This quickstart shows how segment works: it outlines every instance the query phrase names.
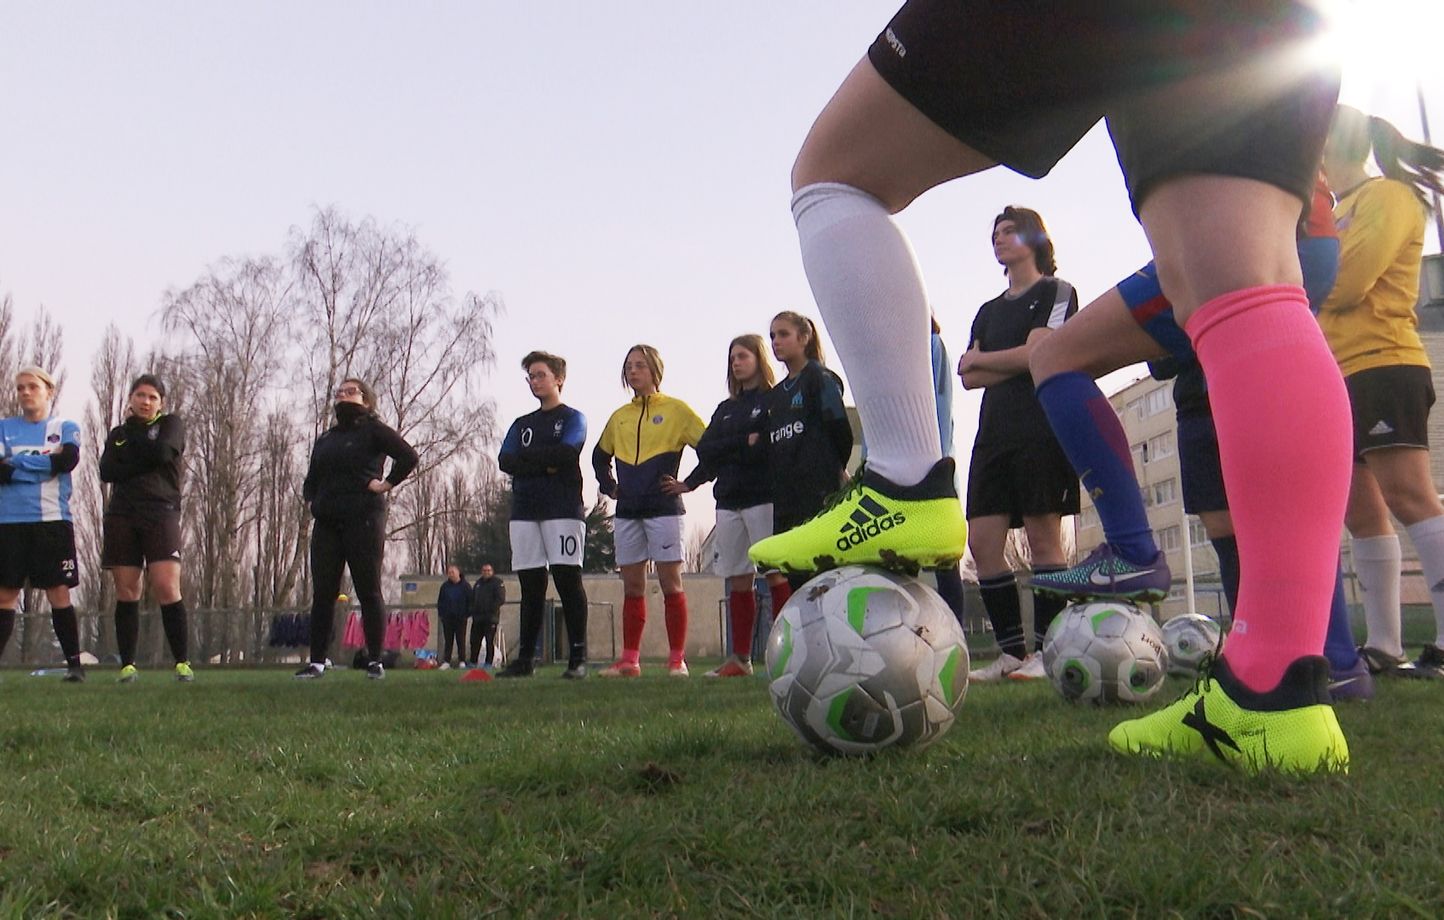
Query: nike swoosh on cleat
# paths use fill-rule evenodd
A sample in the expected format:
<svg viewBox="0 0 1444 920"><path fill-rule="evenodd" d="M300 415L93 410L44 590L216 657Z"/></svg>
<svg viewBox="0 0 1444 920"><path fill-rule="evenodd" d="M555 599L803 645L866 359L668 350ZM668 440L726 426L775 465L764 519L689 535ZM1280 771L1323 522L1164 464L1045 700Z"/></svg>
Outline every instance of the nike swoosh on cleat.
<svg viewBox="0 0 1444 920"><path fill-rule="evenodd" d="M1114 585L1119 578L1132 578L1150 574L1156 570L1149 569L1120 575L1112 575L1096 570L1089 574L1089 582L1096 586L1104 587Z"/></svg>
<svg viewBox="0 0 1444 920"><path fill-rule="evenodd" d="M1361 678L1359 675L1329 682L1328 689L1332 692L1341 689L1359 681Z"/></svg>

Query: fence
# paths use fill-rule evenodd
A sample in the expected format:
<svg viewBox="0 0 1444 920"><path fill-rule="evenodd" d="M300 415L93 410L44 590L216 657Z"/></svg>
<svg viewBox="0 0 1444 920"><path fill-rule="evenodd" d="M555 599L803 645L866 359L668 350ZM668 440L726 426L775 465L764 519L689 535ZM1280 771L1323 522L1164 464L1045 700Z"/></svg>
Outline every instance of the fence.
<svg viewBox="0 0 1444 920"><path fill-rule="evenodd" d="M214 666L258 667L297 664L309 657L308 623L294 618L309 616L309 608L198 609L189 612L189 649L192 662ZM48 609L19 612L15 633L0 659L0 668L34 668L57 665L63 658L55 638ZM113 612L79 612L78 617L82 651L105 663L118 663ZM141 609L137 663L141 668L170 667L173 662L165 640L158 608ZM588 647L592 656L616 655L614 612L611 603L590 603ZM565 633L557 603L549 601L543 625L540 661L564 660L566 652L562 638ZM355 649L344 644L345 624L354 607L337 610L329 656L337 665L350 660ZM427 617L425 648L438 649L441 641L434 606L386 605L388 614L426 613ZM514 647L519 630L519 605L514 601L504 604L498 628L501 648ZM290 622L292 626L278 634L277 622ZM416 644L404 642L402 652L414 651Z"/></svg>

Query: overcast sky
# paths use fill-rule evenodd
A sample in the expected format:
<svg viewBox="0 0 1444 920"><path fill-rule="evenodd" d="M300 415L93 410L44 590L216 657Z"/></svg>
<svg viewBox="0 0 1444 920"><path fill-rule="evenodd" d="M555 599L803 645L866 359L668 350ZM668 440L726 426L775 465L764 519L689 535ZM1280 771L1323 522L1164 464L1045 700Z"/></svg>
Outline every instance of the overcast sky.
<svg viewBox="0 0 1444 920"><path fill-rule="evenodd" d="M166 288L184 287L220 257L280 252L290 226L307 224L316 205L407 227L448 263L457 292L497 290L508 305L496 331L500 363L490 378L504 420L535 408L515 362L532 347L556 351L570 361L567 401L587 413L593 442L608 414L628 397L617 378L627 346L642 340L658 346L668 366L663 390L689 401L705 419L723 396L726 342L737 333L762 331L778 309L816 313L802 272L789 210L788 168L813 118L895 9L892 3L826 0L710 5L668 2L564 3L196 2L0 2L0 292L10 291L23 321L42 305L64 325L66 363L73 384L61 410L78 417L90 356L111 321L145 345L163 336L154 316ZM932 191L899 218L918 252L949 349L957 358L977 307L1005 286L988 244L992 216L1010 202L1041 211L1057 244L1060 275L1075 283L1085 303L1149 258L1106 137L1099 127L1045 180L1033 182L1000 169ZM1345 100L1392 119L1408 136L1421 136L1414 77L1391 44L1391 58L1354 54L1346 71ZM1437 144L1444 131L1444 69L1435 65L1424 83ZM978 397L958 391L958 451L966 457L978 411ZM710 509L710 493L692 498L693 511ZM1413 31L1437 39L1441 22Z"/></svg>

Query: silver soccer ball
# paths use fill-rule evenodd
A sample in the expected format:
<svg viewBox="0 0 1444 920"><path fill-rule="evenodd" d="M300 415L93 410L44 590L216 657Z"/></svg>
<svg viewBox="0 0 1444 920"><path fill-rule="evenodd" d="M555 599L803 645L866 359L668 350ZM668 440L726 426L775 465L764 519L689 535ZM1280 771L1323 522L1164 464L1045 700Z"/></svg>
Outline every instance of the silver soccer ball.
<svg viewBox="0 0 1444 920"><path fill-rule="evenodd" d="M1045 668L1055 688L1068 700L1101 703L1125 702L1136 703L1149 699L1158 691L1166 675L1166 653L1159 627L1149 616L1131 604L1117 602L1095 603L1071 605L1056 617L1046 633L1043 651Z"/></svg>
<svg viewBox="0 0 1444 920"><path fill-rule="evenodd" d="M1205 656L1214 652L1218 646L1221 635L1221 626L1214 620L1202 614L1183 614L1169 619L1163 624L1161 632L1165 648L1168 654L1168 669L1171 674L1190 676L1195 675Z"/></svg>
<svg viewBox="0 0 1444 920"><path fill-rule="evenodd" d="M917 579L872 568L850 566L822 573L802 586L785 605L773 625L765 652L770 695L782 718L806 746L827 754L867 755L892 747L926 748L950 729L968 686L969 657L964 635L946 602Z"/></svg>

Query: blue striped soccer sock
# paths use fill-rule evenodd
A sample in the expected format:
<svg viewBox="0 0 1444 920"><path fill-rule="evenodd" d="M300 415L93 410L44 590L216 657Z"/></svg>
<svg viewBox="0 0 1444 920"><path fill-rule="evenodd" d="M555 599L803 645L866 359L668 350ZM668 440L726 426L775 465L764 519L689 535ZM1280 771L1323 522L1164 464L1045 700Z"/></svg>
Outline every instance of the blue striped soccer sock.
<svg viewBox="0 0 1444 920"><path fill-rule="evenodd" d="M1097 510L1108 543L1126 560L1141 565L1152 561L1158 552L1141 499L1126 436L1112 407L1090 376L1079 372L1066 372L1051 377L1037 387L1037 395L1060 444Z"/></svg>

